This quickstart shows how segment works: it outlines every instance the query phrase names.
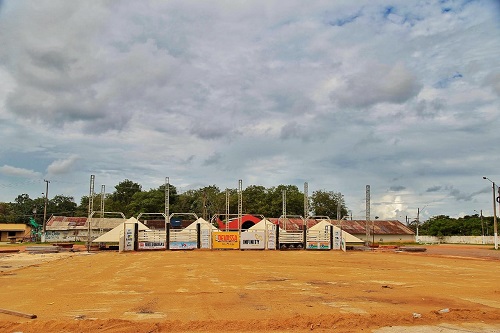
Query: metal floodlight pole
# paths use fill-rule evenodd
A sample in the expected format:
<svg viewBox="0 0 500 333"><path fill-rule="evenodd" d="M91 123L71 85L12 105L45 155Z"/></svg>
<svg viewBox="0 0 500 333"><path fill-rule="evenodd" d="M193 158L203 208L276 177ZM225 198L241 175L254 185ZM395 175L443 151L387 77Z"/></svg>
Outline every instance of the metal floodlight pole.
<svg viewBox="0 0 500 333"><path fill-rule="evenodd" d="M230 195L229 190L230 189L226 188L226 208L225 225L225 231L227 232L229 229L229 218L230 206L229 201Z"/></svg>
<svg viewBox="0 0 500 333"><path fill-rule="evenodd" d="M304 216L307 220L307 218L310 214L309 213L309 205L308 188L308 183L306 182L304 182Z"/></svg>
<svg viewBox="0 0 500 333"><path fill-rule="evenodd" d="M167 223L171 223L169 221L169 213L170 215L169 209L169 205L170 193L169 189L170 185L169 181L169 177L166 177L165 180L165 200L164 198L165 204L165 213L164 211L165 216L165 220L166 226L165 224L165 229L167 229Z"/></svg>
<svg viewBox="0 0 500 333"><path fill-rule="evenodd" d="M366 246L368 246L370 245L370 230L369 226L370 218L370 185L366 185L366 211L365 230L365 234L366 242L365 240Z"/></svg>
<svg viewBox="0 0 500 333"><path fill-rule="evenodd" d="M43 242L45 242L46 230L46 220L47 210L48 192L50 180L45 180L44 181L46 184L46 189L44 201L44 215L43 219L42 228Z"/></svg>
<svg viewBox="0 0 500 333"><path fill-rule="evenodd" d="M89 198L88 216L87 221L87 251L90 252L91 244L91 221L93 213L93 203L94 191L95 179L95 175L91 175L90 179Z"/></svg>
<svg viewBox="0 0 500 333"><path fill-rule="evenodd" d="M242 222L242 210L243 212L242 195L243 190L242 187L242 180L239 180L238 183L238 226L239 232L241 232Z"/></svg>
<svg viewBox="0 0 500 333"><path fill-rule="evenodd" d="M499 206L500 208L500 187L499 190L499 197L497 198L496 199L495 191L496 183L491 180L487 177L483 176L483 179L490 181L492 183L493 203L494 232L494 246L495 250L498 250L498 236L497 223L496 204L497 199L499 202Z"/></svg>

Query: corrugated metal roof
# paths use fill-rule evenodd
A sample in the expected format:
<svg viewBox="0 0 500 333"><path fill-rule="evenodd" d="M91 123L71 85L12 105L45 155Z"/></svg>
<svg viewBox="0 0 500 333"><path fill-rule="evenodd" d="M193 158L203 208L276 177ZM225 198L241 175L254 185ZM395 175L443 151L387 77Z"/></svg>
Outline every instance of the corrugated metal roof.
<svg viewBox="0 0 500 333"><path fill-rule="evenodd" d="M75 228L76 227L80 227L84 226L87 220L87 217L76 217L56 216L52 216L47 223L46 227L71 227Z"/></svg>
<svg viewBox="0 0 500 333"><path fill-rule="evenodd" d="M412 230L400 222L396 220L374 220L369 222L370 233L373 233L379 235L413 235L414 233ZM343 230L351 234L366 234L365 225L366 227L366 220L342 220L341 226ZM338 225L336 220L332 220L332 224Z"/></svg>
<svg viewBox="0 0 500 333"><path fill-rule="evenodd" d="M112 229L119 225L125 221L125 219L121 218L92 218L91 226L92 228L101 229ZM86 227L88 227L87 224Z"/></svg>
<svg viewBox="0 0 500 333"><path fill-rule="evenodd" d="M56 216L52 216L47 223L46 229L52 231L73 230L77 229L84 230L88 229L87 217L74 217ZM91 218L91 227L94 229L112 229L125 221L123 218Z"/></svg>

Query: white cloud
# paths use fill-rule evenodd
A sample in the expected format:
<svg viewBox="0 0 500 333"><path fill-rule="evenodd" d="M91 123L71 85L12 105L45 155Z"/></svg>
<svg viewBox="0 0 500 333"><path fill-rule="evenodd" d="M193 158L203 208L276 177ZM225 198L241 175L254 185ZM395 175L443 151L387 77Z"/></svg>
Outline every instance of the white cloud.
<svg viewBox="0 0 500 333"><path fill-rule="evenodd" d="M28 178L37 178L41 176L41 174L33 170L26 169L22 168L20 168L8 165L3 165L0 169L0 173L1 173L7 176L21 177Z"/></svg>
<svg viewBox="0 0 500 333"><path fill-rule="evenodd" d="M384 102L401 104L416 96L421 89L421 85L418 81L417 77L412 73L401 63L399 63L391 67L380 63L371 63L366 65L362 70L352 74L346 75L341 86L330 94L333 101L338 103L342 107L353 107L357 108L370 106L375 104Z"/></svg>
<svg viewBox="0 0 500 333"><path fill-rule="evenodd" d="M200 2L172 1L69 2L65 1L2 1L0 12L0 109L0 162L37 174L48 171L53 189L76 197L87 194L89 174L95 174L98 182L111 188L126 178L141 183L144 188L158 187L168 175L172 183L186 188L214 183L223 188L236 186L237 180L267 186L308 181L311 188L344 192L348 206L357 208L364 199L364 185L372 184L374 202L387 202L374 208L380 217L413 212L433 199L432 214L486 208L491 198L481 192L485 187L478 173L499 181L497 144L500 110L498 76L500 46L497 1L446 3L396 0L389 6L386 1L310 1L306 7L302 1ZM26 192L40 193L39 183L30 188L15 187L1 193L1 201ZM1 171L0 184L10 183L9 172ZM454 188L454 192L426 192L430 188ZM386 198L386 190L405 189Z"/></svg>
<svg viewBox="0 0 500 333"><path fill-rule="evenodd" d="M54 161L48 166L47 170L49 174L54 175L66 174L66 173L70 172L76 163L80 158L76 155L72 155L66 159L62 159Z"/></svg>

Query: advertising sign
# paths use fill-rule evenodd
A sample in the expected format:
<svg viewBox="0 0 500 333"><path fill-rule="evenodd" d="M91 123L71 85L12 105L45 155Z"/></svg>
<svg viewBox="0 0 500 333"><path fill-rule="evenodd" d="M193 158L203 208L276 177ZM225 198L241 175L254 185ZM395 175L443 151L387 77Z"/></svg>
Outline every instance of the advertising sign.
<svg viewBox="0 0 500 333"><path fill-rule="evenodd" d="M341 231L338 229L334 230L333 243L333 249L338 250L342 249L341 248Z"/></svg>
<svg viewBox="0 0 500 333"><path fill-rule="evenodd" d="M264 230L260 230L258 231L246 231L241 233L240 238L240 248L243 249L265 249L265 232Z"/></svg>
<svg viewBox="0 0 500 333"><path fill-rule="evenodd" d="M239 233L237 232L213 232L212 235L212 239L213 249L238 249L239 247Z"/></svg>
<svg viewBox="0 0 500 333"><path fill-rule="evenodd" d="M206 229L201 229L200 232L200 240L201 244L200 245L201 249L209 249L211 248L210 235L210 230Z"/></svg>
<svg viewBox="0 0 500 333"><path fill-rule="evenodd" d="M189 241L185 242L179 241L172 241L171 243L170 241L169 248L172 250L181 250L196 249L197 247L197 242L195 241Z"/></svg>
<svg viewBox="0 0 500 333"><path fill-rule="evenodd" d="M134 249L134 228L135 224L131 223L129 224L125 223L124 226L124 251L133 251Z"/></svg>
<svg viewBox="0 0 500 333"><path fill-rule="evenodd" d="M308 241L305 248L310 249L325 250L329 250L330 248L330 243L328 242L310 242Z"/></svg>
<svg viewBox="0 0 500 333"><path fill-rule="evenodd" d="M139 242L138 245L138 249L141 250L152 250L165 249L165 242Z"/></svg>
<svg viewBox="0 0 500 333"><path fill-rule="evenodd" d="M266 231L267 231L267 249L272 249L272 250L276 249L276 228L273 224L272 226L268 227Z"/></svg>

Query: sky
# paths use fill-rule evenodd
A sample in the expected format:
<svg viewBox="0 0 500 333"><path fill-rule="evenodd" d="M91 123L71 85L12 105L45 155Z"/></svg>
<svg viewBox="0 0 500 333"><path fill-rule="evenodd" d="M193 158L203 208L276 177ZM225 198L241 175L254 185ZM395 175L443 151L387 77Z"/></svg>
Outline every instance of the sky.
<svg viewBox="0 0 500 333"><path fill-rule="evenodd" d="M267 0L72 1L60 0L0 0L0 202L12 202L23 192L33 198L42 197L49 179L49 199L56 195L73 196L78 204L82 196L89 194L90 176L95 174L95 191L113 192L114 186L127 178L142 185L144 191L164 185L166 177L181 192L214 184L221 189L253 185L269 187L285 184L295 185L302 191L307 181L310 195L317 190L341 192L354 218L366 218L366 185L370 185L370 218L405 220L406 216L423 220L442 214L456 217L478 213L492 216L492 184L487 178L500 184L500 1L336 0L287 1Z"/></svg>

